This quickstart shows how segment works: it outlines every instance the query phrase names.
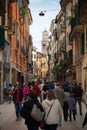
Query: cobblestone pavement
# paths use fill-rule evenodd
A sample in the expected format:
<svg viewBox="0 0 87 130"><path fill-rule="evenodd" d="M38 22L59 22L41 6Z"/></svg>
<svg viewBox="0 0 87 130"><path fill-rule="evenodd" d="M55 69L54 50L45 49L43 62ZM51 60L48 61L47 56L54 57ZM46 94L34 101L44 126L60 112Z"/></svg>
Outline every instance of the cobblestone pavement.
<svg viewBox="0 0 87 130"><path fill-rule="evenodd" d="M6 102L1 105L0 106L0 113L1 111L0 116L0 130L27 130L27 128L25 124L24 125L24 121L22 118L22 121L16 121L16 119L14 105L13 103L9 104L10 103ZM66 122L62 121L62 126L57 128L59 129L57 130L87 130L87 124L85 128L82 128L82 121L83 121L86 110L84 104L83 106L83 114L81 117L78 112L77 114L76 119L76 121L69 122L71 121Z"/></svg>

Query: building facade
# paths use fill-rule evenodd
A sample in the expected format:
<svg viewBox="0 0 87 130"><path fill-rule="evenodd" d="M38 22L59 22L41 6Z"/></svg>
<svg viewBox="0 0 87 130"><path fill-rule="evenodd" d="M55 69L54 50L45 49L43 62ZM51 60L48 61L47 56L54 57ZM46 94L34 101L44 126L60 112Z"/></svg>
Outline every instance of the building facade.
<svg viewBox="0 0 87 130"><path fill-rule="evenodd" d="M13 0L1 0L0 3L0 11L1 9L0 18L0 33L2 36L0 40L0 66L1 70L0 77L0 101L3 101L3 97L4 99L6 95L7 97L7 90L9 86L9 84L11 84L15 85L16 82L23 83L25 80L26 82L27 65L26 48L28 47L29 41L29 37L30 33L28 29L28 26L30 26L32 22L32 19L30 9L28 8L29 2L29 0L26 1L24 0L17 1Z"/></svg>
<svg viewBox="0 0 87 130"><path fill-rule="evenodd" d="M42 59L42 53L38 52L37 53L37 58L36 62L37 68L37 78L38 80L42 79L41 67Z"/></svg>

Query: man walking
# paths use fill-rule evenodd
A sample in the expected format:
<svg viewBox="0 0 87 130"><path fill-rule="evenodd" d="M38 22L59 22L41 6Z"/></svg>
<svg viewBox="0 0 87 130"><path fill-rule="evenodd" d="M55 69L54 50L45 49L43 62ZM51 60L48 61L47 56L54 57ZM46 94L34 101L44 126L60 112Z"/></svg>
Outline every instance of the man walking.
<svg viewBox="0 0 87 130"><path fill-rule="evenodd" d="M17 81L15 88L13 96L13 100L15 107L16 113L16 117L17 117L16 121L21 120L20 112L21 110L22 103L23 95L23 91L20 86L18 82Z"/></svg>
<svg viewBox="0 0 87 130"><path fill-rule="evenodd" d="M77 102L78 102L80 115L82 115L82 106L81 101L82 103L82 98L83 92L81 83L80 82L78 86L76 83L73 89L73 91L75 98L75 107Z"/></svg>

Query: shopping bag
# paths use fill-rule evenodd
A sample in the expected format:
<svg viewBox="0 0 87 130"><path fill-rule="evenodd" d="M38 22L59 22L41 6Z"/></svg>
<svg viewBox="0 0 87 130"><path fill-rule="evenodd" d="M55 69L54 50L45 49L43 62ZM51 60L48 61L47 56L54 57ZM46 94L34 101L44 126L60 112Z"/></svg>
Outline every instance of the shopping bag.
<svg viewBox="0 0 87 130"><path fill-rule="evenodd" d="M34 104L31 112L31 117L37 121L39 122L42 121L42 120L44 116L44 112L40 110L42 109L38 108L37 104Z"/></svg>

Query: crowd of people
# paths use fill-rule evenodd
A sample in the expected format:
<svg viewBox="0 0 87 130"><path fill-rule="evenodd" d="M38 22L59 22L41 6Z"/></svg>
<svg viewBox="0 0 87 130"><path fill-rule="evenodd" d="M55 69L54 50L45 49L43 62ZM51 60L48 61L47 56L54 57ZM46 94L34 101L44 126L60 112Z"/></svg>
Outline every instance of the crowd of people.
<svg viewBox="0 0 87 130"><path fill-rule="evenodd" d="M40 107L41 106L42 106L41 110L45 112L43 120L47 116L46 120L45 121L45 130L56 130L59 125L59 128L62 124L62 120L67 121L65 122L69 121L76 120L77 112L77 104L78 102L79 109L79 113L82 117L82 100L85 104L87 109L87 92L84 94L81 83L77 84L77 83L74 84L67 82L63 84L61 84L58 82L55 83L51 81L52 82L44 82L41 81L37 82L29 82L28 84L24 83L21 85L17 82L15 86L11 88L10 94L14 103L16 114L16 121L20 120L23 118L25 119L25 123L27 126L28 130L38 130L38 129L40 126L40 122L39 122L32 118L31 113L32 109L34 104L38 103ZM87 112L84 119L84 120L82 123L82 127L84 127L86 125L87 121ZM63 112L63 116L62 114Z"/></svg>

